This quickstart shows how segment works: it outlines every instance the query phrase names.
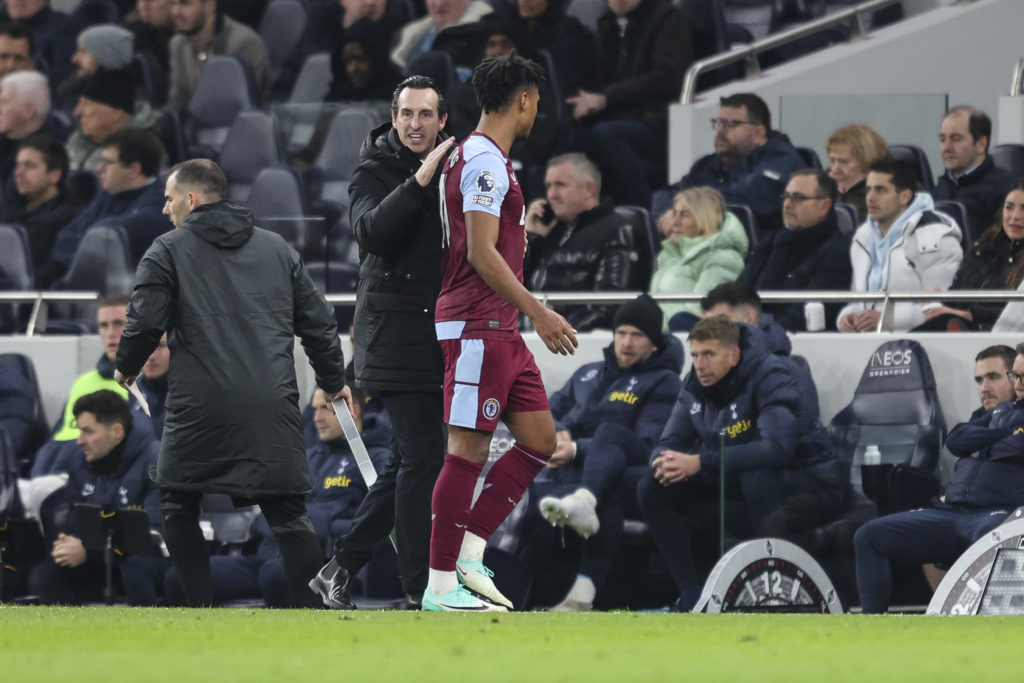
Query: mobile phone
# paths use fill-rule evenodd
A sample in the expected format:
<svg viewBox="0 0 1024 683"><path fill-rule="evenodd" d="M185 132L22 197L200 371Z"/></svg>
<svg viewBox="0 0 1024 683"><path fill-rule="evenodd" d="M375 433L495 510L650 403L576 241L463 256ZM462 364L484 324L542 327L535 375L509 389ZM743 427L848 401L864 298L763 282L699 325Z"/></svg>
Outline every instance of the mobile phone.
<svg viewBox="0 0 1024 683"><path fill-rule="evenodd" d="M541 218L542 222L546 224L550 223L556 219L554 212L550 204L546 200L543 205L543 210Z"/></svg>

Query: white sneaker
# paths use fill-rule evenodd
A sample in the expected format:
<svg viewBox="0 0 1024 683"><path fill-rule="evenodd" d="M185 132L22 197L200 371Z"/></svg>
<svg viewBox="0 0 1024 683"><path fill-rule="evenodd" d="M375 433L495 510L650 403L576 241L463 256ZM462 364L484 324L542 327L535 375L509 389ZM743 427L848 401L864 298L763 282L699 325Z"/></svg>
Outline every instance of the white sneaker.
<svg viewBox="0 0 1024 683"><path fill-rule="evenodd" d="M481 560L469 561L459 559L456 565L456 573L460 583L492 603L506 607L510 610L514 609L513 603L498 590L493 581L493 572L486 567Z"/></svg>
<svg viewBox="0 0 1024 683"><path fill-rule="evenodd" d="M567 525L574 529L584 538L588 538L599 531L599 521L594 507L581 497L575 494L571 494L561 498L547 497L541 499L539 505L542 516L552 525L561 526Z"/></svg>
<svg viewBox="0 0 1024 683"><path fill-rule="evenodd" d="M593 610L593 603L573 599L566 597L563 601L549 609L550 612L588 612Z"/></svg>

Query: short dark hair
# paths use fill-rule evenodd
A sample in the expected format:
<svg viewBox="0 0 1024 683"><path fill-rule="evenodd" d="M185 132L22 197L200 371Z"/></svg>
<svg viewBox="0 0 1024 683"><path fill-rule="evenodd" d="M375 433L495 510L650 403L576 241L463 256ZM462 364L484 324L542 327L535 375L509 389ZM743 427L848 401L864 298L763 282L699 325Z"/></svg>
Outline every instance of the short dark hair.
<svg viewBox="0 0 1024 683"><path fill-rule="evenodd" d="M908 190L912 192L916 192L918 181L915 171L907 162L890 157L886 157L870 165L868 172L884 173L891 176L891 181L897 192Z"/></svg>
<svg viewBox="0 0 1024 683"><path fill-rule="evenodd" d="M21 140L17 147L18 151L27 148L33 149L39 152L48 171L58 170L62 173L57 187L63 192L69 171L69 158L65 146L49 135L36 133Z"/></svg>
<svg viewBox="0 0 1024 683"><path fill-rule="evenodd" d="M0 24L0 35L4 35L16 40L28 40L28 50L30 58L35 55L35 42L32 30L22 23L17 21L11 21Z"/></svg>
<svg viewBox="0 0 1024 683"><path fill-rule="evenodd" d="M1024 355L1024 343L1018 343L1015 348L1015 356L1018 355Z"/></svg>
<svg viewBox="0 0 1024 683"><path fill-rule="evenodd" d="M707 293L700 301L703 310L708 311L721 303L733 308L740 306L748 306L760 313L762 309L762 302L755 288L747 283L736 281L719 284Z"/></svg>
<svg viewBox="0 0 1024 683"><path fill-rule="evenodd" d="M391 113L395 116L398 112L398 100L401 93L405 88L418 90L427 89L432 89L437 93L438 101L438 116L442 117L448 113L448 103L436 81L431 77L420 75L414 75L408 77L399 83L394 90L391 105Z"/></svg>
<svg viewBox="0 0 1024 683"><path fill-rule="evenodd" d="M131 295L124 293L112 293L105 296L99 301L98 308L103 308L113 306L127 306L131 299Z"/></svg>
<svg viewBox="0 0 1024 683"><path fill-rule="evenodd" d="M989 116L982 111L974 107L967 105L959 105L949 109L945 115L944 119L956 114L965 113L968 115L968 129L973 141L977 141L978 137L986 137L986 142L985 151L987 155L989 146L991 142L992 122Z"/></svg>
<svg viewBox="0 0 1024 683"><path fill-rule="evenodd" d="M218 201L226 196L228 183L224 173L216 163L209 159L190 159L177 164L170 169L168 177L175 176L178 186L191 188L203 195L207 200Z"/></svg>
<svg viewBox="0 0 1024 683"><path fill-rule="evenodd" d="M837 184L827 171L820 169L807 168L793 172L790 177L802 176L813 177L816 181L819 189L824 197L830 199L834 208L838 198L838 188Z"/></svg>
<svg viewBox="0 0 1024 683"><path fill-rule="evenodd" d="M154 134L148 131L134 128L123 128L105 139L101 147L116 147L121 165L128 166L134 163L139 163L142 175L149 177L155 177L159 172L164 150L161 142Z"/></svg>
<svg viewBox="0 0 1024 683"><path fill-rule="evenodd" d="M1006 345L994 345L986 348L977 354L975 361L976 362L992 358L1001 358L1007 370L1012 368L1017 353L1021 353L1020 349L1022 345L1018 345L1018 350L1016 351L1012 348Z"/></svg>
<svg viewBox="0 0 1024 683"><path fill-rule="evenodd" d="M472 86L478 103L486 114L507 108L518 92L526 88L537 87L546 80L544 69L534 62L518 55L513 54L486 58L475 68L472 77Z"/></svg>
<svg viewBox="0 0 1024 683"><path fill-rule="evenodd" d="M751 93L738 93L720 98L720 106L735 108L744 107L747 111L749 123L763 125L767 131L771 131L771 116L770 111L765 101L755 94Z"/></svg>
<svg viewBox="0 0 1024 683"><path fill-rule="evenodd" d="M733 347L739 347L740 331L738 325L725 315L721 315L703 319L692 328L688 336L688 341L705 341L716 340L724 346Z"/></svg>
<svg viewBox="0 0 1024 683"><path fill-rule="evenodd" d="M133 421L129 402L113 391L108 389L103 389L92 393L83 395L76 400L73 406L73 415L77 419L81 413L88 412L92 414L98 422L106 426L119 422L124 428L126 433L131 430Z"/></svg>

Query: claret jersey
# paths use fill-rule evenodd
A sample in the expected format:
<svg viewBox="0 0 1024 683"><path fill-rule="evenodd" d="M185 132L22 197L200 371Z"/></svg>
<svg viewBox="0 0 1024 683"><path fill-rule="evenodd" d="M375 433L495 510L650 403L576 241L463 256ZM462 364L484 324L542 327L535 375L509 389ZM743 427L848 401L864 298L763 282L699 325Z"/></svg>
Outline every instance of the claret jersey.
<svg viewBox="0 0 1024 683"><path fill-rule="evenodd" d="M478 210L499 217L499 231L496 249L522 283L525 246L525 201L511 162L494 142L484 134L475 131L451 152L443 168L439 187L444 253L441 291L437 302L435 318L439 339L454 339L466 335L478 338L505 338L518 332L518 311L489 287L468 261L465 213Z"/></svg>

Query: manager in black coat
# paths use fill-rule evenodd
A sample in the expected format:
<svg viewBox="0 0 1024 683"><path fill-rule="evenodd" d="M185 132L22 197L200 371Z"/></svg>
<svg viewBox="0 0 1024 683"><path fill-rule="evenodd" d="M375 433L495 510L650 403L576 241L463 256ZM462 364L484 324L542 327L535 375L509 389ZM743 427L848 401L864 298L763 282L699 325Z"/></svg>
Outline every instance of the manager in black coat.
<svg viewBox="0 0 1024 683"><path fill-rule="evenodd" d="M116 361L116 380L130 385L166 331L171 355L163 439L155 479L160 486L167 544L191 606L212 603L207 547L198 524L199 500L207 492L229 494L238 502L259 503L280 546L295 604L314 606L318 604L304 587L322 562L322 552L305 508L305 495L311 490L303 445L293 353L294 337L299 336L316 375L316 382L331 398L350 396L344 381L344 362L332 309L315 288L297 253L278 235L255 227L250 211L223 199L228 184L220 168L209 160L188 160L173 168L167 180L165 213L177 229L158 237L141 261Z"/></svg>
<svg viewBox="0 0 1024 683"><path fill-rule="evenodd" d="M356 385L379 396L392 422L389 461L357 511L351 530L339 541L335 558L325 566L310 585L330 608L353 609L348 580L371 559L373 552L395 527L400 579L408 607L417 609L427 584L432 491L444 459L442 383L443 365L434 327L434 309L441 282L441 226L436 172L455 140L440 132L447 119L447 105L434 80L415 75L398 84L392 100L392 122L372 130L363 144L349 190L351 224L360 248L360 271L354 320Z"/></svg>
<svg viewBox="0 0 1024 683"><path fill-rule="evenodd" d="M849 290L853 272L849 256L849 240L840 232L834 207L838 191L835 181L824 171L808 169L793 173L787 183L782 202L782 215L785 229L773 232L767 241L757 246L748 257L746 266L738 279L758 290ZM772 314L776 322L788 331L803 331L807 329L803 303L767 305L764 309ZM828 327L833 329L841 304L826 305L824 318Z"/></svg>

